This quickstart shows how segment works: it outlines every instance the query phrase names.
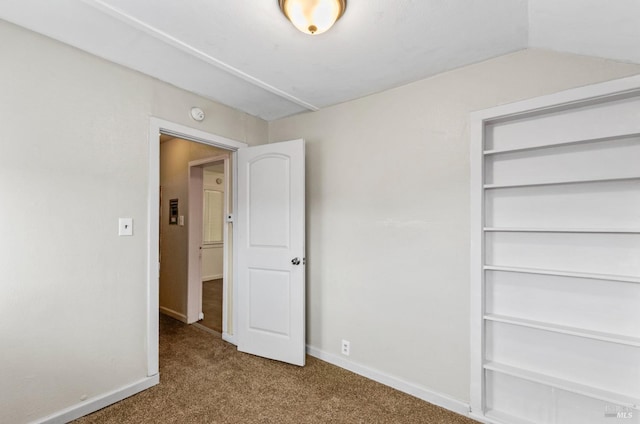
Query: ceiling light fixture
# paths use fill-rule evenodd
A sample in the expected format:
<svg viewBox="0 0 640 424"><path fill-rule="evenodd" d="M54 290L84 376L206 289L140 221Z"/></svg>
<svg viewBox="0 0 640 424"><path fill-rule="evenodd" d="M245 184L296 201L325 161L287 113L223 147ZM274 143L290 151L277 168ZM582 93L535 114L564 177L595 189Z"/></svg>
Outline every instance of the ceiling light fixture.
<svg viewBox="0 0 640 424"><path fill-rule="evenodd" d="M298 30L307 34L314 35L322 34L331 28L338 19L343 15L346 8L346 0L279 0L279 4L282 11Z"/></svg>

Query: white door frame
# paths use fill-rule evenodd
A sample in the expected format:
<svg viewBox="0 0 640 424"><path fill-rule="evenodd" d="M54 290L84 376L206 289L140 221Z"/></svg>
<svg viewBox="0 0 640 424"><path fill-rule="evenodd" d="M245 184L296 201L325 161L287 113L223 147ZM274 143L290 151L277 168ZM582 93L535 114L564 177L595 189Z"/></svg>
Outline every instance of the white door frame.
<svg viewBox="0 0 640 424"><path fill-rule="evenodd" d="M187 279L188 283L187 294L187 323L193 323L198 321L202 312L202 270L201 266L203 223L202 209L203 201L203 185L195 186L194 179L197 173L202 178L203 168L210 164L224 162L224 187L223 206L224 216L229 215L229 179L228 175L229 169L229 153L189 162L188 167L188 223L188 264ZM223 305L222 309L223 317L223 332L227 332L226 317L227 313L228 285L228 268L227 264L228 258L227 250L228 246L228 226L224 220L222 237L223 243Z"/></svg>
<svg viewBox="0 0 640 424"><path fill-rule="evenodd" d="M245 143L169 121L158 118L150 117L149 146L148 208L147 215L148 222L147 233L147 268L147 376L157 375L159 371L159 217L158 211L160 176L160 134L170 135L174 137L222 148L230 151L233 159L233 168L231 172L233 176L232 201L234 212L236 208L236 192L237 170L235 157L237 149L249 146ZM233 246L233 318L236 323L237 308L236 268L235 264L237 260L236 247ZM235 335L223 335L223 339L235 344ZM234 240L237 238L235 225L233 231Z"/></svg>

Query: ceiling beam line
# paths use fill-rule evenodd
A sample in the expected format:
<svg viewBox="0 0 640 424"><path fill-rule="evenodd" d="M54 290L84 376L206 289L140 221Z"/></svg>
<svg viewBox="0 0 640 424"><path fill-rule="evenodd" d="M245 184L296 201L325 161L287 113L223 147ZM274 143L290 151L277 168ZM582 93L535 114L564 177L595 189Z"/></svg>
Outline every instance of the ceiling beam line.
<svg viewBox="0 0 640 424"><path fill-rule="evenodd" d="M269 92L311 111L318 111L320 108L294 96L236 68L154 27L130 15L125 12L106 3L101 0L82 0L82 1L98 10L167 44L241 79Z"/></svg>

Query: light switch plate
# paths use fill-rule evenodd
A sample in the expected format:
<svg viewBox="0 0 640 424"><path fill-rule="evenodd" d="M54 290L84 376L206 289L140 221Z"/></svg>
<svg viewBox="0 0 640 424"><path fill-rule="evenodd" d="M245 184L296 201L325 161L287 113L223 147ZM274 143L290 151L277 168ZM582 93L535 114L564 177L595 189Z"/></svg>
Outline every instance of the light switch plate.
<svg viewBox="0 0 640 424"><path fill-rule="evenodd" d="M133 219L131 218L120 218L119 221L119 236L132 236L133 234Z"/></svg>

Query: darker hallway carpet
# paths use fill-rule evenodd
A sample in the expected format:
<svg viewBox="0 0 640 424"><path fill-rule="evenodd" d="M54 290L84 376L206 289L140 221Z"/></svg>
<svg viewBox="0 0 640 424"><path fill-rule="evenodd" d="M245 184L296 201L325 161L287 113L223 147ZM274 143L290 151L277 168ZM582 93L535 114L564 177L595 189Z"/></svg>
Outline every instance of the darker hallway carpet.
<svg viewBox="0 0 640 424"><path fill-rule="evenodd" d="M204 315L204 319L200 320L199 323L219 333L223 332L222 324L223 296L223 279L216 279L203 282L202 285L202 310Z"/></svg>

